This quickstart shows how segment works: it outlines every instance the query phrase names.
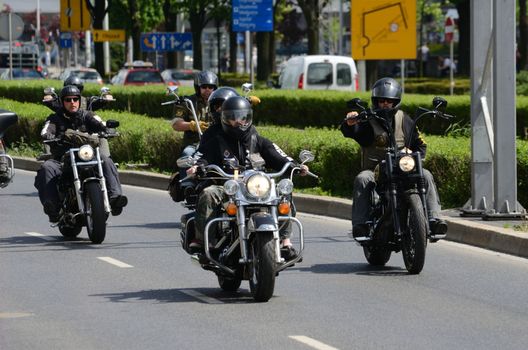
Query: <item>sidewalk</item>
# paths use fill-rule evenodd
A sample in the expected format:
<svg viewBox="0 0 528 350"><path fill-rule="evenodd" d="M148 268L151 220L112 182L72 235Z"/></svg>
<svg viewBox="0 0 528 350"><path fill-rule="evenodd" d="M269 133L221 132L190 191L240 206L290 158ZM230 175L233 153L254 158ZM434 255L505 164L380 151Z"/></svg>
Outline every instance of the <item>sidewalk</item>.
<svg viewBox="0 0 528 350"><path fill-rule="evenodd" d="M528 232L516 231L514 227L523 225L528 227L528 220L514 220L484 221L479 217L461 217L456 209L449 209L442 212L444 219L448 222L449 227L446 239L452 241L513 255L528 258ZM339 218L347 220L351 220L351 209L352 201L333 197L326 197L302 194L295 194L295 204L299 212ZM119 171L122 184L166 190L170 176L139 171ZM31 158L13 157L16 168L33 171L38 170L40 163ZM171 201L168 193L167 200Z"/></svg>

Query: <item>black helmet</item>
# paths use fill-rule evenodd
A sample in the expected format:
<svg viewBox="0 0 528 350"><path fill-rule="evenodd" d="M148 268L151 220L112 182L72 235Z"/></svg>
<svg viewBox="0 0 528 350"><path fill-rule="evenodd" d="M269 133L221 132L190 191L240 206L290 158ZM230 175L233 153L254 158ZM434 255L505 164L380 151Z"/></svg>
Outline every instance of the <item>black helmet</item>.
<svg viewBox="0 0 528 350"><path fill-rule="evenodd" d="M372 88L371 99L374 109L378 109L378 98L382 98L394 100L394 103L392 109L395 110L399 108L401 101L402 90L401 86L395 79L391 78L382 78L375 82Z"/></svg>
<svg viewBox="0 0 528 350"><path fill-rule="evenodd" d="M252 124L252 117L253 113L251 107L251 105L247 99L241 96L236 96L226 99L222 106L221 118L223 131L232 136L240 140L244 134L249 130ZM229 121L239 121L238 125L233 126Z"/></svg>
<svg viewBox="0 0 528 350"><path fill-rule="evenodd" d="M64 81L64 85L63 86L73 85L77 87L82 94L82 92L84 87L83 82L84 81L77 76L75 75L71 75Z"/></svg>
<svg viewBox="0 0 528 350"><path fill-rule="evenodd" d="M210 71L203 71L196 74L194 80L194 85L195 91L199 96L200 92L200 86L205 85L212 85L214 86L214 90L216 90L218 86L218 78L216 74Z"/></svg>
<svg viewBox="0 0 528 350"><path fill-rule="evenodd" d="M79 89L74 85L68 85L64 87L63 87L60 93L61 102L63 98L67 96L78 96L79 98L81 97L81 93Z"/></svg>
<svg viewBox="0 0 528 350"><path fill-rule="evenodd" d="M216 123L220 122L221 114L221 110L218 110L218 107L221 107L225 100L231 97L240 96L234 88L228 87L220 87L216 90L209 96L208 103L209 110L215 122Z"/></svg>

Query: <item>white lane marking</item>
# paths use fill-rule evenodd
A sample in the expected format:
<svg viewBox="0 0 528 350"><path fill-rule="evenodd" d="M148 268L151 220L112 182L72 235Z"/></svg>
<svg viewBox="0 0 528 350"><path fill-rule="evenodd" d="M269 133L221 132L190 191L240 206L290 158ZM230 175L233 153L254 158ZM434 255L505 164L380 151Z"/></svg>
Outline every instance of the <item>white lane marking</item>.
<svg viewBox="0 0 528 350"><path fill-rule="evenodd" d="M17 318L33 316L34 315L33 313L21 312L0 312L0 319L6 319Z"/></svg>
<svg viewBox="0 0 528 350"><path fill-rule="evenodd" d="M33 237L37 237L47 241L53 241L57 240L53 237L47 236L37 232L25 232L25 234L26 234Z"/></svg>
<svg viewBox="0 0 528 350"><path fill-rule="evenodd" d="M339 350L336 348L328 345L309 337L300 335L295 335L293 336L289 336L289 338L291 338L295 340L305 344L315 349L322 350Z"/></svg>
<svg viewBox="0 0 528 350"><path fill-rule="evenodd" d="M98 257L98 259L119 267L122 268L131 268L134 266L125 263L113 258L109 257Z"/></svg>
<svg viewBox="0 0 528 350"><path fill-rule="evenodd" d="M190 289L188 290L181 290L181 292L197 299L206 303L211 304L223 304L223 302L217 299L209 297L197 291Z"/></svg>

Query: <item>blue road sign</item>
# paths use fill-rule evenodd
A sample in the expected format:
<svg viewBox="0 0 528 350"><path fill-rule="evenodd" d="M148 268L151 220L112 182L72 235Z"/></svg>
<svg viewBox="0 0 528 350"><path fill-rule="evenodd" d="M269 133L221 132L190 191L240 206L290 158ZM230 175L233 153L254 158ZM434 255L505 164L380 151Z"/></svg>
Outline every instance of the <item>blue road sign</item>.
<svg viewBox="0 0 528 350"><path fill-rule="evenodd" d="M71 32L61 32L59 40L59 44L61 48L72 48L72 36Z"/></svg>
<svg viewBox="0 0 528 350"><path fill-rule="evenodd" d="M257 32L266 32L273 31L273 4L272 0L232 0L232 30L235 32L242 32L246 31Z"/></svg>
<svg viewBox="0 0 528 350"><path fill-rule="evenodd" d="M157 32L155 33L141 33L140 40L140 44L142 52L148 52L159 51L163 52L192 50L192 33L161 32Z"/></svg>

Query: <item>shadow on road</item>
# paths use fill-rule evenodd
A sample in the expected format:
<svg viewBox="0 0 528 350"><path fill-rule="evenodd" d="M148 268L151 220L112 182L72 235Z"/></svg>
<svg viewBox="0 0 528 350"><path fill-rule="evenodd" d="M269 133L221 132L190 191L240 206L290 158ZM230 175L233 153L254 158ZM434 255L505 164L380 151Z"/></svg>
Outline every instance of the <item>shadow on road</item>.
<svg viewBox="0 0 528 350"><path fill-rule="evenodd" d="M160 303L171 303L196 302L206 304L239 304L256 303L248 290L240 289L236 292L226 292L218 288L198 288L196 289L178 288L172 289L144 290L133 292L98 294L89 295L95 297L103 297L112 302L154 301Z"/></svg>
<svg viewBox="0 0 528 350"><path fill-rule="evenodd" d="M352 274L368 276L399 276L407 274L407 270L401 267L395 266L371 266L366 263L336 263L334 264L316 264L304 267L303 266L291 268L288 270L296 270L302 272L309 272L321 274Z"/></svg>

